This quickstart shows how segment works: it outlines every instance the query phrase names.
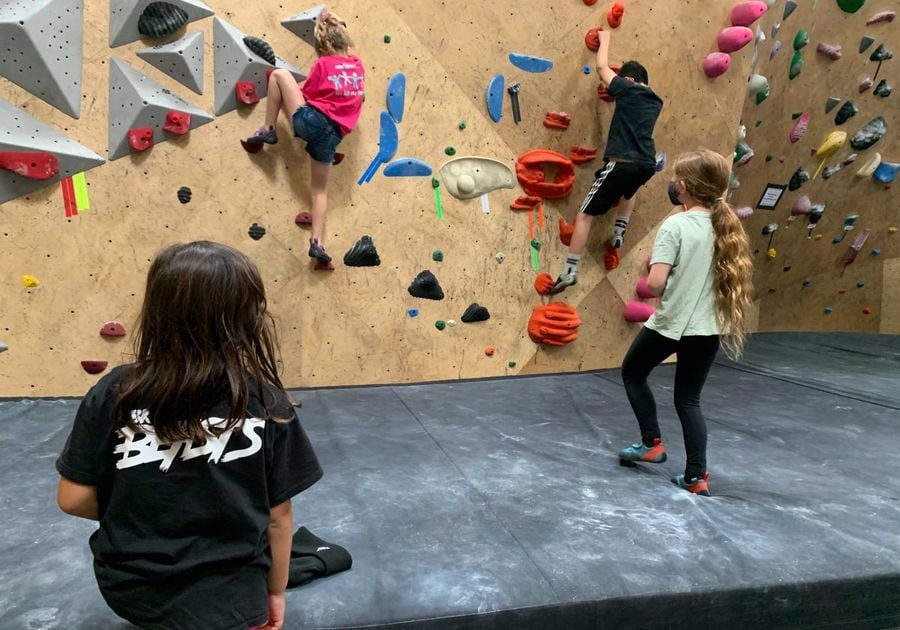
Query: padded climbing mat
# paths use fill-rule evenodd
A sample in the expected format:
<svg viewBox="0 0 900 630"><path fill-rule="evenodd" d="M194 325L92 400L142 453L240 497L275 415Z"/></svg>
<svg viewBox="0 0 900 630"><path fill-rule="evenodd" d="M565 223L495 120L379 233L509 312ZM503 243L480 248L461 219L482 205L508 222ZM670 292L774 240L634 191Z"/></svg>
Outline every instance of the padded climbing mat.
<svg viewBox="0 0 900 630"><path fill-rule="evenodd" d="M897 627L900 623L900 482L900 407L895 388L900 379L900 336L756 335L743 364L717 360L702 399L709 426L710 498L691 496L668 482L685 464L680 429L671 401L674 366L660 366L651 377L670 458L666 464L621 468L615 451L638 437L618 371L404 386L298 391L300 416L325 469L325 478L295 501L295 520L325 539L346 547L353 555L353 569L288 592L287 628L488 628L492 629ZM94 584L88 542L93 524L61 514L54 505L54 460L67 435L78 400L0 400L0 499L3 505L2 628L127 628L105 605Z"/></svg>

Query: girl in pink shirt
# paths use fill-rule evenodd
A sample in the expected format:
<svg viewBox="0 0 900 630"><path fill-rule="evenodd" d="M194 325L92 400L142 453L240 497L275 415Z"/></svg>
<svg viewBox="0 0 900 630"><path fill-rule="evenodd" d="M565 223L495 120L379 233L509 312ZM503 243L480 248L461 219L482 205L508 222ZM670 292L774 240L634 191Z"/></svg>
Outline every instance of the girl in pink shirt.
<svg viewBox="0 0 900 630"><path fill-rule="evenodd" d="M300 90L290 71L276 68L269 77L265 126L246 140L248 144L277 144L276 122L280 110L291 118L295 136L307 141L306 151L310 156L310 184L312 233L308 255L323 264L331 262L322 242L327 204L327 186L331 165L335 162L336 150L343 137L351 132L358 121L364 99L365 77L363 64L359 57L349 52L353 44L348 34L345 21L324 9L316 22L314 33L318 56Z"/></svg>

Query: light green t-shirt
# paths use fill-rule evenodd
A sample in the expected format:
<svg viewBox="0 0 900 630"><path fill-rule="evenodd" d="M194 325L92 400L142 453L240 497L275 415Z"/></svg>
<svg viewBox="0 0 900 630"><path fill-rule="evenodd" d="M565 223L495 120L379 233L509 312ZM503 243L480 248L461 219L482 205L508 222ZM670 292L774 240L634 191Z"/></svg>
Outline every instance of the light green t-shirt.
<svg viewBox="0 0 900 630"><path fill-rule="evenodd" d="M716 319L713 286L713 261L715 236L710 213L700 210L690 210L675 214L667 218L658 230L650 262L673 265L663 295L653 314L644 325L666 337L677 340L684 336L707 335L719 335Z"/></svg>

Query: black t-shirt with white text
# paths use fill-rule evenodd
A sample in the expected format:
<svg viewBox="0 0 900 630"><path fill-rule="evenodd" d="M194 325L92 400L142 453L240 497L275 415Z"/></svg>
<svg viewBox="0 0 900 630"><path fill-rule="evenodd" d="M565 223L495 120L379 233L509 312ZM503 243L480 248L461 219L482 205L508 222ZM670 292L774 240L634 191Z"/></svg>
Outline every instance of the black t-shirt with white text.
<svg viewBox="0 0 900 630"><path fill-rule="evenodd" d="M604 153L604 158L620 158L644 165L655 166L656 162L655 148L653 134L656 122L663 106L662 100L647 86L616 76L611 81L608 87L608 93L615 98L615 110L610 124L607 142Z"/></svg>
<svg viewBox="0 0 900 630"><path fill-rule="evenodd" d="M104 598L119 615L145 628L214 629L244 628L266 622L265 576L271 563L267 551L266 529L270 520L270 509L313 485L323 474L314 452L289 400L280 392L269 406L274 418L290 418L289 422L265 421L259 399L251 393L250 414L254 415L218 437L210 436L203 445L187 441L160 445L150 426L145 411L134 411L131 416L149 428L147 433L114 428L112 412L121 381L129 367L122 365L100 380L82 400L70 435L56 465L60 475L74 482L97 487L99 506L99 528L90 538L97 581ZM211 408L208 424L224 423L228 407L225 401Z"/></svg>

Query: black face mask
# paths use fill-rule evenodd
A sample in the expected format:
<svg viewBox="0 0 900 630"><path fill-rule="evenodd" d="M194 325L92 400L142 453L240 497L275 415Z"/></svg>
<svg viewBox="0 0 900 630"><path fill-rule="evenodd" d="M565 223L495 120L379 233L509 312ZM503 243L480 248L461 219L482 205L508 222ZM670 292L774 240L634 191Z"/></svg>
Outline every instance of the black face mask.
<svg viewBox="0 0 900 630"><path fill-rule="evenodd" d="M674 181L670 181L668 185L668 197L671 203L677 206L683 204L679 199L678 194L676 190L676 184Z"/></svg>

